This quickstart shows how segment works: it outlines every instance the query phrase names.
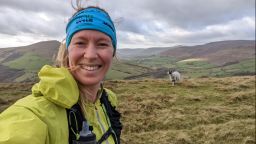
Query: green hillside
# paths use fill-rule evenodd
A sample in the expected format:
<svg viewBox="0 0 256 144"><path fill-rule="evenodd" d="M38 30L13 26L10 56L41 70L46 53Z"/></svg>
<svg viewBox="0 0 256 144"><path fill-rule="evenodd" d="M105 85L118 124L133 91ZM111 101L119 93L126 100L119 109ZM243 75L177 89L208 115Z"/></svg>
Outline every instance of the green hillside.
<svg viewBox="0 0 256 144"><path fill-rule="evenodd" d="M170 67L174 66L177 60L176 59L172 57L160 56L147 56L149 57L141 58L140 58L132 60L127 61L127 62L142 66L150 67L152 68L167 67L167 68Z"/></svg>
<svg viewBox="0 0 256 144"><path fill-rule="evenodd" d="M61 43L55 40L51 40L53 41L44 41L25 46L8 48L4 48L0 49L0 74L3 76L0 76L0 81L5 82L17 82L32 81L32 82L37 80L37 73L42 66L46 64L51 65L53 62L53 57L55 57L57 53L58 48L60 44Z"/></svg>
<svg viewBox="0 0 256 144"><path fill-rule="evenodd" d="M9 61L2 64L11 68L18 69L22 69L28 71L38 71L43 65L48 64L52 64L52 60L50 60L46 58L41 57L33 53L25 53L25 54L18 58L11 61Z"/></svg>
<svg viewBox="0 0 256 144"><path fill-rule="evenodd" d="M167 72L170 67L178 70L184 78L213 77L218 77L250 75L255 75L255 41L244 41L239 40L237 41L223 41L188 47L185 46L181 47L160 48L139 49L133 50L129 49L119 50L116 56L121 58L119 59L115 59L113 64L105 79L108 80L134 79L157 78L167 78ZM10 48L0 49L0 81L5 82L37 81L37 72L45 64L51 65L53 63L53 59L57 54L58 48L61 42L55 41L45 41L26 46ZM130 59L120 59L125 58L129 57Z"/></svg>
<svg viewBox="0 0 256 144"><path fill-rule="evenodd" d="M123 79L127 77L135 75L139 75L147 72L152 70L149 67L137 65L129 62L125 60L120 60L114 59L112 66L110 70L107 74L106 79L109 80Z"/></svg>
<svg viewBox="0 0 256 144"><path fill-rule="evenodd" d="M248 60L244 60L235 64L230 65L223 67L223 70L227 72L227 73L231 73L239 75L240 73L241 75L244 74L242 75L252 74L254 73L255 75L255 59L246 59Z"/></svg>
<svg viewBox="0 0 256 144"><path fill-rule="evenodd" d="M38 79L37 76L38 71L40 70L43 65L47 64L51 64L53 63L52 60L50 60L46 58L44 58L33 53L25 53L25 54L13 60L3 63L1 64L8 67L11 69L21 70L24 71L24 74L15 78L13 81L16 82L31 81L35 81ZM7 71L6 73L8 73Z"/></svg>
<svg viewBox="0 0 256 144"><path fill-rule="evenodd" d="M240 75L255 75L255 59L253 58L251 59L243 60L240 62L231 63L223 66L216 66L204 61L194 62L189 62L185 64L182 64L178 63L177 68L184 72L184 74L190 77L222 77Z"/></svg>
<svg viewBox="0 0 256 144"><path fill-rule="evenodd" d="M131 60L127 61L129 63L136 65L148 67L156 70L160 68L166 68L164 69L174 68L179 71L180 71L183 76L186 77L190 77L194 78L199 77L221 77L239 75L255 75L255 58L245 59L247 60L238 61L231 63L227 63L226 65L220 66L213 64L206 60L202 59L192 59L178 60L174 58L170 57L158 56L153 56L151 57L147 57L147 58ZM165 75L161 76L165 78Z"/></svg>
<svg viewBox="0 0 256 144"><path fill-rule="evenodd" d="M150 73L146 76L142 76L142 78L152 77L153 73L157 73L160 69L166 68L166 72L168 68L174 68L181 72L184 77L189 77L193 78L200 77L221 77L237 75L255 75L255 59L249 59L241 61L242 62L231 63L224 66L217 66L208 62L203 60L201 61L179 61L174 58L168 57L153 56L149 57L140 59L128 60L117 60L115 59L111 68L106 77L106 80L118 80L133 76L142 75L146 73ZM25 74L15 79L15 81L18 82L35 79L38 71L43 65L48 64L53 64L52 60L40 57L35 54L31 53L26 53L20 57L11 61L6 62L2 64L14 69L20 69L25 70ZM166 73L162 73L160 77L166 78Z"/></svg>

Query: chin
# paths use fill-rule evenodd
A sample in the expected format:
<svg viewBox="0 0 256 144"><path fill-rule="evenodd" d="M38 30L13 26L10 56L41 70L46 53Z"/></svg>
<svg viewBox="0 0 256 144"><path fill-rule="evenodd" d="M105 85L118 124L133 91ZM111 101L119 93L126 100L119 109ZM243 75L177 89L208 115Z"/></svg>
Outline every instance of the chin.
<svg viewBox="0 0 256 144"><path fill-rule="evenodd" d="M82 85L87 86L94 86L100 84L103 79L104 78L102 73L92 74L77 72L77 71L73 73L73 75L78 82Z"/></svg>
<svg viewBox="0 0 256 144"><path fill-rule="evenodd" d="M92 86L100 84L102 80L100 79L94 79L96 80L92 79L90 80L86 79L88 80L83 80L79 81L80 83L81 84L85 86Z"/></svg>

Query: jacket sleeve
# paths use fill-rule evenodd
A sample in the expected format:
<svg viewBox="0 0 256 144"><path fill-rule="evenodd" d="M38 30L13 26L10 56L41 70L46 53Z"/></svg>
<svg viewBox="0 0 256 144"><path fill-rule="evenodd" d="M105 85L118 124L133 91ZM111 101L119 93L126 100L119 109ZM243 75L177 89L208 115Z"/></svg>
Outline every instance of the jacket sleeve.
<svg viewBox="0 0 256 144"><path fill-rule="evenodd" d="M49 138L48 140L47 128L46 124L39 119L34 113L24 107L18 106L13 105L5 111L4 112L0 114L0 144L48 144Z"/></svg>

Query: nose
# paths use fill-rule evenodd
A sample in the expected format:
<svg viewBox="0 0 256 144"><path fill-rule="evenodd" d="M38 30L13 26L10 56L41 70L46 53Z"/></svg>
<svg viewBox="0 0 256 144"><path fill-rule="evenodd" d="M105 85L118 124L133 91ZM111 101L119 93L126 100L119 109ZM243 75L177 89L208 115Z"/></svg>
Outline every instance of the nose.
<svg viewBox="0 0 256 144"><path fill-rule="evenodd" d="M84 53L84 58L89 59L96 59L98 55L97 52L97 50L95 44L91 43L90 42L87 46L87 48L85 48Z"/></svg>

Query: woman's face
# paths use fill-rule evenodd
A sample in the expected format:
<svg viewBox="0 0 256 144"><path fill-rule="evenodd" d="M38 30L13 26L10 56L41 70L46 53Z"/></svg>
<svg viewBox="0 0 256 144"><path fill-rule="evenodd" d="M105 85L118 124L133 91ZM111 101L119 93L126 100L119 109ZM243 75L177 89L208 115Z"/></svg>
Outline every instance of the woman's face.
<svg viewBox="0 0 256 144"><path fill-rule="evenodd" d="M102 81L106 74L112 63L113 55L113 48L111 38L103 33L98 31L92 30L83 30L74 34L74 35L71 40L71 42L68 48L69 65L70 67L77 66L77 67L78 68L71 72L74 77L78 81L83 85L88 86L93 86L98 84Z"/></svg>

